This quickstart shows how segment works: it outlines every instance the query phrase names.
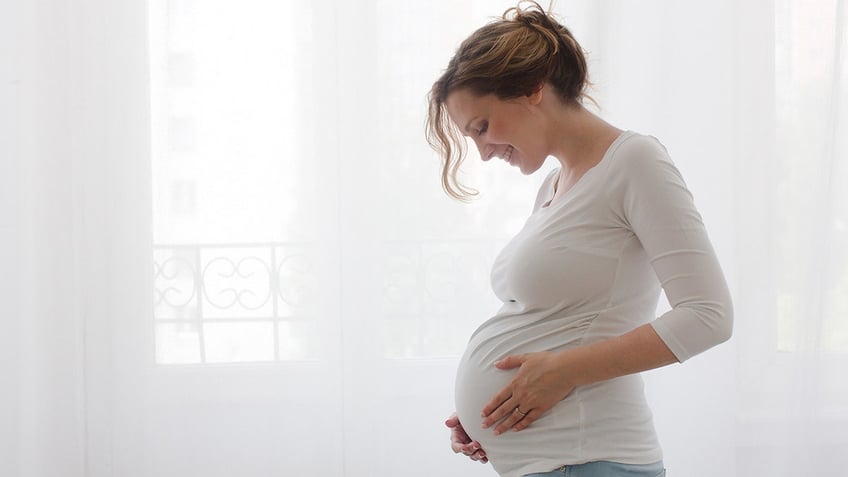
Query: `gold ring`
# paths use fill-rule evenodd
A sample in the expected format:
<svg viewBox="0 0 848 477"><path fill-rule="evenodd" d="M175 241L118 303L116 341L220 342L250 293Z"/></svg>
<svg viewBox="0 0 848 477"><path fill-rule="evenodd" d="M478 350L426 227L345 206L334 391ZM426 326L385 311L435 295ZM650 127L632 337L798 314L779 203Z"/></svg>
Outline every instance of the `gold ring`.
<svg viewBox="0 0 848 477"><path fill-rule="evenodd" d="M516 406L515 411L516 411L523 416L525 416L530 412L523 412L521 411L519 406Z"/></svg>

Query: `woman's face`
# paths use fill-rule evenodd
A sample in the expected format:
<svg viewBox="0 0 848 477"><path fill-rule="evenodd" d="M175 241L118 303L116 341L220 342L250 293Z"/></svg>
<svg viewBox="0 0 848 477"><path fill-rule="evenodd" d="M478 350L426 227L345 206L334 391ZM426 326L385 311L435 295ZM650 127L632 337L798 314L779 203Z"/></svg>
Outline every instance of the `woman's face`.
<svg viewBox="0 0 848 477"><path fill-rule="evenodd" d="M531 174L541 167L548 154L545 148L544 137L538 115L534 114L534 109L538 104L537 94L508 100L502 100L493 95L477 96L466 89L460 89L449 94L446 99L446 107L451 120L458 126L464 136L473 138L483 161L498 157L517 167L525 174Z"/></svg>

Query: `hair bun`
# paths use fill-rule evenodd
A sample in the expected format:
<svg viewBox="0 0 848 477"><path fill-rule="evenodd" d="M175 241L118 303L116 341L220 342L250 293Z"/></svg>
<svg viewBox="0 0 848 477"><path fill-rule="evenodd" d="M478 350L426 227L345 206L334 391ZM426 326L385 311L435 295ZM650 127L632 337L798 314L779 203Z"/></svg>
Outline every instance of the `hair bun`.
<svg viewBox="0 0 848 477"><path fill-rule="evenodd" d="M504 12L503 19L517 21L524 23L531 26L538 26L549 27L553 26L548 14L537 2L530 0L521 0L516 7L509 8ZM525 3L530 5L523 6Z"/></svg>

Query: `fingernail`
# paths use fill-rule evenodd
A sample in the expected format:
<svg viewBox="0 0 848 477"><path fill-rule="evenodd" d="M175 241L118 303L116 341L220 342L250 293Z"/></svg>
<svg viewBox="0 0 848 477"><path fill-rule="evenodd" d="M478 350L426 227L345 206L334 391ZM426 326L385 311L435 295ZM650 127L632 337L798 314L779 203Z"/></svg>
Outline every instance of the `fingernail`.
<svg viewBox="0 0 848 477"><path fill-rule="evenodd" d="M497 436L501 434L502 433L498 430L495 430L494 432L494 436Z"/></svg>
<svg viewBox="0 0 848 477"><path fill-rule="evenodd" d="M489 424L485 421L483 421L481 425L481 426L483 429L487 429L489 426Z"/></svg>

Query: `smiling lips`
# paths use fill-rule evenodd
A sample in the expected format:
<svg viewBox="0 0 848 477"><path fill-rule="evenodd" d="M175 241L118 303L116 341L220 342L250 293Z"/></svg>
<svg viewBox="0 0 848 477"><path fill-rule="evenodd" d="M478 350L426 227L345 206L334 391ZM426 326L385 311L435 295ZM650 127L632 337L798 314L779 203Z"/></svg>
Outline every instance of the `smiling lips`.
<svg viewBox="0 0 848 477"><path fill-rule="evenodd" d="M508 162L510 162L510 158L513 151L514 150L512 146L511 145L507 147L507 148L503 155L502 159Z"/></svg>
<svg viewBox="0 0 848 477"><path fill-rule="evenodd" d="M502 155L497 154L493 152L488 156L490 158L495 157L499 157L505 161L511 164L511 160L510 159L514 149L511 145L508 145L504 151Z"/></svg>

